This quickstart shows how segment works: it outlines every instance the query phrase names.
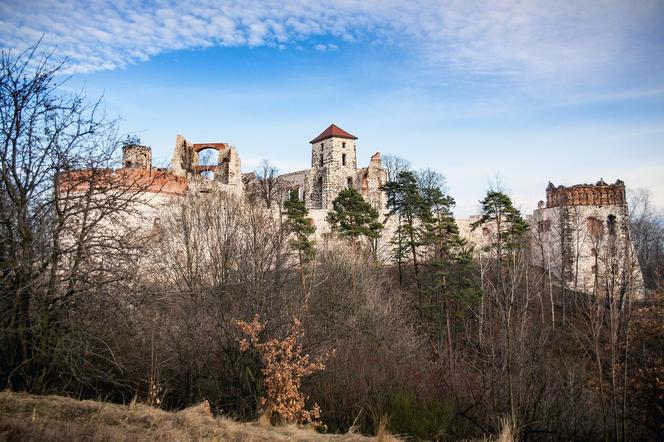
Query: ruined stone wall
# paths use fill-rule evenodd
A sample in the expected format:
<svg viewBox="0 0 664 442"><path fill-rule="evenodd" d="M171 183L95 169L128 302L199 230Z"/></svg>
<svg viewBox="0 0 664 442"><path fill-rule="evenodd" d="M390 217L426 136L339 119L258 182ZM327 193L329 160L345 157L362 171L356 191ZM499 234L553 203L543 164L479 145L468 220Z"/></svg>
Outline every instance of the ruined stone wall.
<svg viewBox="0 0 664 442"><path fill-rule="evenodd" d="M534 211L531 223L532 255L533 264L548 271L570 289L588 293L614 293L626 284L630 284L636 297L643 297L644 291L643 280L629 232L629 222L628 209L624 197L624 185L607 185L601 182L595 186L587 185L547 189L547 205ZM602 204L583 204L584 200ZM562 206L561 201L569 203Z"/></svg>
<svg viewBox="0 0 664 442"><path fill-rule="evenodd" d="M123 148L123 164L124 168L152 169L152 152L150 147L139 145L125 145Z"/></svg>
<svg viewBox="0 0 664 442"><path fill-rule="evenodd" d="M612 204L620 205L626 203L624 182L618 180L613 184L608 184L601 180L595 184L582 184L569 187L560 186L556 187L550 182L546 190L546 208L561 206L586 206L593 205L598 206Z"/></svg>
<svg viewBox="0 0 664 442"><path fill-rule="evenodd" d="M479 221L482 217L478 215L474 215L467 218L457 218L455 220L459 229L459 235L478 251L486 248L491 245L495 235L490 226L482 226L472 230L472 223Z"/></svg>
<svg viewBox="0 0 664 442"><path fill-rule="evenodd" d="M303 170L284 174L278 177L285 182L289 189L298 189L298 197L303 200L307 203L307 198L309 191L308 182L308 178L310 169L305 169L307 170Z"/></svg>
<svg viewBox="0 0 664 442"><path fill-rule="evenodd" d="M236 194L242 194L244 189L241 168L241 161L236 149L236 148L231 146L228 150L227 158L228 158L226 170L227 177L225 179L225 184L228 184L232 188Z"/></svg>
<svg viewBox="0 0 664 442"><path fill-rule="evenodd" d="M189 184L189 192L208 192L219 190L237 195L243 194L244 188L243 175L241 171L241 161L236 148L225 143L202 143L192 144L181 135L177 135L173 156L169 170L174 175L184 177ZM200 164L200 152L211 148L216 151L212 164Z"/></svg>
<svg viewBox="0 0 664 442"><path fill-rule="evenodd" d="M195 160L197 163L197 153L194 151L193 144L189 143L183 136L178 134L176 138L175 146L171 163L169 169L174 174L180 176L185 176L194 172L192 167Z"/></svg>
<svg viewBox="0 0 664 442"><path fill-rule="evenodd" d="M63 194L74 192L84 192L92 186L110 189L114 188L133 191L139 191L154 194L158 193L169 195L184 195L188 188L186 179L163 170L128 169L124 168L115 170L111 169L79 170L59 174L57 178L58 191Z"/></svg>
<svg viewBox="0 0 664 442"><path fill-rule="evenodd" d="M368 167L360 169L356 172L355 188L360 191L364 199L380 212L387 210L387 199L383 187L387 181L387 172L382 166L381 157L379 151L372 156Z"/></svg>

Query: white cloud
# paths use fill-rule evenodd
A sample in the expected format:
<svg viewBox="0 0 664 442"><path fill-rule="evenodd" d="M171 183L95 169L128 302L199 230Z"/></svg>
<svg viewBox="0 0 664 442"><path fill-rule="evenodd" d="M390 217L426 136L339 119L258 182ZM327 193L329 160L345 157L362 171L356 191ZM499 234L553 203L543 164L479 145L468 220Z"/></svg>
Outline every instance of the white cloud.
<svg viewBox="0 0 664 442"><path fill-rule="evenodd" d="M159 0L149 3L133 0L13 0L0 3L0 43L3 47L20 49L31 45L44 33L46 46L57 47L59 54L68 56L78 72L118 68L146 60L164 51L211 46L269 45L275 47L307 45L307 39L333 38L342 41L398 45L416 52L432 64L479 73L507 75L524 73L551 78L596 73L609 65L623 63L633 51L635 37L647 21L651 26L661 9L661 2L654 0L627 2L614 0L572 1L529 1L489 0L485 2L469 2L465 0L419 0L407 2L392 0L335 0L324 2L309 0L265 0L260 2L199 0ZM337 48L334 43L319 43L314 49L331 51Z"/></svg>
<svg viewBox="0 0 664 442"><path fill-rule="evenodd" d="M333 51L339 48L338 47L338 46L334 44L330 43L331 44L324 44L320 43L322 44L317 44L315 47L316 50L321 51Z"/></svg>

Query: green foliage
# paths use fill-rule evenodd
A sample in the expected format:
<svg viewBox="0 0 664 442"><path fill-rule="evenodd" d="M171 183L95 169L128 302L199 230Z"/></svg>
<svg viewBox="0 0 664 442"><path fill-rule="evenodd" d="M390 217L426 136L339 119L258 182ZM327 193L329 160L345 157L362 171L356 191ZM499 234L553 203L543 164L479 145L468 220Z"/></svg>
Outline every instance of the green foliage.
<svg viewBox="0 0 664 442"><path fill-rule="evenodd" d="M451 422L453 414L449 406L435 400L419 400L410 394L404 392L394 396L390 402L388 411L389 429L392 434L405 435L419 439L427 440L440 439L445 433Z"/></svg>
<svg viewBox="0 0 664 442"><path fill-rule="evenodd" d="M379 215L377 210L364 200L360 193L352 187L341 191L333 203L333 210L328 212L327 219L333 230L351 241L357 240L361 235L371 239L375 239L379 237L383 226L378 220Z"/></svg>
<svg viewBox="0 0 664 442"><path fill-rule="evenodd" d="M401 171L396 180L388 182L384 187L387 197L387 205L390 210L390 216L397 216L397 227L393 240L395 262L402 263L409 253L413 259L413 263L417 266L417 259L418 249L427 243L428 233L428 226L433 220L431 209L418 184L413 171Z"/></svg>
<svg viewBox="0 0 664 442"><path fill-rule="evenodd" d="M413 226L416 220L426 221L430 221L432 216L431 209L428 198L428 193L422 192L417 182L415 175L412 171L403 171L398 174L397 180L386 183L384 188L387 195L387 203L391 215L397 214L409 224Z"/></svg>
<svg viewBox="0 0 664 442"><path fill-rule="evenodd" d="M509 196L502 192L490 190L484 199L480 201L481 207L481 219L471 224L472 229L488 224L492 224L495 229L496 239L494 246L510 250L516 248L519 244L521 238L528 228L528 224L523 218L519 210L514 207L512 201Z"/></svg>
<svg viewBox="0 0 664 442"><path fill-rule="evenodd" d="M388 200L388 206L391 215L396 215L398 222L397 230L393 240L395 261L402 262L406 255L405 251L409 250L415 262L420 248L425 247L431 248L433 252L433 261L460 260L469 262L471 258L470 251L465 242L460 236L458 227L454 219L451 209L455 204L454 199L445 193L441 187L443 181L442 176L437 180L429 180L420 182L412 171L401 171L395 181L388 182L385 187Z"/></svg>
<svg viewBox="0 0 664 442"><path fill-rule="evenodd" d="M299 199L296 191L291 191L287 200L284 204L284 208L286 219L286 225L290 232L292 232L294 236L290 243L303 259L311 256L314 250L313 243L309 238L316 230L315 226L307 216L309 212L303 200Z"/></svg>
<svg viewBox="0 0 664 442"><path fill-rule="evenodd" d="M458 226L455 220L451 209L455 204L454 199L450 196L445 194L438 188L431 189L423 189L424 198L430 208L432 216L426 225L427 229L427 242L433 245L435 249L435 259L446 259L463 260L467 261L471 259L471 254L466 241L460 237Z"/></svg>

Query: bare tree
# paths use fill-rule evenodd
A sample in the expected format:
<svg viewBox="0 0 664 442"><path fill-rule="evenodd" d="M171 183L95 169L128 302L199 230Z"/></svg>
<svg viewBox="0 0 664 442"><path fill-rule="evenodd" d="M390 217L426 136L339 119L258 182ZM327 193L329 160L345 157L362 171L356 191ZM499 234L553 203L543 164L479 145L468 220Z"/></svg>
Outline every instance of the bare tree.
<svg viewBox="0 0 664 442"><path fill-rule="evenodd" d="M256 193L265 204L268 209L276 205L281 208L282 203L285 199L288 190L288 186L279 176L279 170L267 160L263 160L256 172L256 179L252 193Z"/></svg>
<svg viewBox="0 0 664 442"><path fill-rule="evenodd" d="M645 189L638 189L630 193L630 233L643 274L645 286L649 289L657 288L664 278L664 213L653 206L649 191Z"/></svg>
<svg viewBox="0 0 664 442"><path fill-rule="evenodd" d="M389 154L382 157L382 163L387 172L387 181L396 181L400 173L406 171L410 170L410 162L398 156Z"/></svg>
<svg viewBox="0 0 664 442"><path fill-rule="evenodd" d="M88 104L82 94L63 92L60 74L64 65L38 53L38 45L18 54L4 51L0 57L0 131L0 243L0 379L9 387L42 390L49 384L57 365L78 362L86 355L55 351L55 346L63 344L63 337L73 338L68 320L71 309L79 307L91 290L101 292L104 286L118 281L118 273L131 257L131 250L137 247L131 229L106 229L116 219L133 210L132 204L150 183L150 177L115 174L111 168L117 164L118 143L115 122L104 119L99 110L99 101Z"/></svg>

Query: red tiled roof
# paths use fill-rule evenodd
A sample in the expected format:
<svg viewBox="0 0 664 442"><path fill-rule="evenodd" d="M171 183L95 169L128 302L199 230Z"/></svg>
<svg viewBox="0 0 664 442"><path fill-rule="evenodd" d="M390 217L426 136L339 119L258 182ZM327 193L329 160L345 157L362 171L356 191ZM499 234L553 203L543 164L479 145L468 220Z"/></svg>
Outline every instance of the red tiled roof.
<svg viewBox="0 0 664 442"><path fill-rule="evenodd" d="M326 129L309 143L311 144L333 137L350 139L355 140L358 138L352 135L332 123L327 129Z"/></svg>

